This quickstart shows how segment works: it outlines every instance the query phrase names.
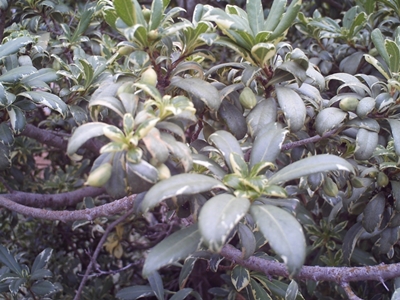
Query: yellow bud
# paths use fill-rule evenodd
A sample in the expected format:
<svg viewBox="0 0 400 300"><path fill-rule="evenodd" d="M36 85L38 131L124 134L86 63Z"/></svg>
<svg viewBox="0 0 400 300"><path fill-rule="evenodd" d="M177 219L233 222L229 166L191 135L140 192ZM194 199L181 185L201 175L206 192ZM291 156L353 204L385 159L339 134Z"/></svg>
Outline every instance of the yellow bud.
<svg viewBox="0 0 400 300"><path fill-rule="evenodd" d="M377 178L377 182L378 186L383 187L387 186L389 182L389 180L388 176L384 173L383 172L379 172Z"/></svg>
<svg viewBox="0 0 400 300"><path fill-rule="evenodd" d="M169 169L165 164L161 164L157 166L158 174L159 181L160 180L162 180L167 179L171 177L171 174Z"/></svg>
<svg viewBox="0 0 400 300"><path fill-rule="evenodd" d="M257 100L255 95L252 90L248 87L245 87L242 91L239 97L240 102L244 108L248 109L252 109L257 103Z"/></svg>
<svg viewBox="0 0 400 300"><path fill-rule="evenodd" d="M145 7L143 7L142 12L143 15L145 20L146 20L147 24L150 20L151 14L151 10Z"/></svg>
<svg viewBox="0 0 400 300"><path fill-rule="evenodd" d="M352 111L356 110L357 107L359 103L359 101L357 98L351 97L345 97L340 101L339 106L342 110L347 111Z"/></svg>
<svg viewBox="0 0 400 300"><path fill-rule="evenodd" d="M157 82L157 74L154 70L153 68L149 67L147 70L142 73L140 82L153 86L156 86Z"/></svg>
<svg viewBox="0 0 400 300"><path fill-rule="evenodd" d="M86 182L85 181L85 185L88 185L96 187L102 187L110 179L112 172L112 166L110 163L106 163L101 165L93 171L90 174Z"/></svg>

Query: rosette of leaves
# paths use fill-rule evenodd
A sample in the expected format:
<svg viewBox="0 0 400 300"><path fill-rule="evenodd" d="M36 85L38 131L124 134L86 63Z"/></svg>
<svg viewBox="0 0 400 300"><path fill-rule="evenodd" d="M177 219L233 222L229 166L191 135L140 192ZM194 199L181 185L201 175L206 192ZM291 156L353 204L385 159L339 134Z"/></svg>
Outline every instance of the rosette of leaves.
<svg viewBox="0 0 400 300"><path fill-rule="evenodd" d="M34 44L34 40L28 36L22 36L12 39L7 39L5 43L0 46L0 61L3 71L0 77L0 110L2 122L0 126L0 170L4 170L11 166L10 153L14 140L14 135L20 134L25 128L27 121L25 116L26 112L34 110L39 106L44 106L59 113L64 117L68 114L68 108L62 99L53 93L48 83L57 81L59 77L53 69L47 68L43 68L39 70L34 66L31 57L25 52L28 45Z"/></svg>
<svg viewBox="0 0 400 300"><path fill-rule="evenodd" d="M76 129L69 141L67 153L74 157L81 145L91 138L104 135L111 141L101 148L100 155L93 164L87 183L96 186L105 186L108 192L115 197L121 197L129 193L138 193L146 190L160 179L168 178L171 172L187 172L193 167L189 149L185 143L185 127L194 124L194 110L193 105L187 97L179 96L161 95L154 86L140 82L132 83L129 78L124 82L123 80L114 84L117 91L112 97L106 90L90 100L89 107L94 122L84 124ZM97 121L108 113L117 125L121 123L121 127ZM108 88L110 88L110 82L106 82Z"/></svg>
<svg viewBox="0 0 400 300"><path fill-rule="evenodd" d="M217 253L236 233L238 228L245 227L239 235L243 242L241 246L245 257L252 255L258 248L254 235L262 234L263 239L267 240L275 253L281 257L288 267L290 274L294 275L301 267L305 258L305 241L301 226L293 214L293 204L296 200L289 200L283 184L288 181L315 173L339 170L354 172L352 165L340 157L329 155L316 155L296 162L277 170L275 161L281 151L281 145L288 131L277 125L271 125L258 133L252 148L249 162L245 160L241 146L233 135L225 131L217 131L209 136L207 145L201 149L201 154L193 154L194 169L197 173L175 175L154 185L146 194L141 204L142 211L146 211L156 206L161 202L172 197L177 197L190 204L191 212L196 223L171 235L151 250L144 266L143 272L146 277L156 270L172 262L186 257L201 247ZM292 207L291 213L279 207Z"/></svg>

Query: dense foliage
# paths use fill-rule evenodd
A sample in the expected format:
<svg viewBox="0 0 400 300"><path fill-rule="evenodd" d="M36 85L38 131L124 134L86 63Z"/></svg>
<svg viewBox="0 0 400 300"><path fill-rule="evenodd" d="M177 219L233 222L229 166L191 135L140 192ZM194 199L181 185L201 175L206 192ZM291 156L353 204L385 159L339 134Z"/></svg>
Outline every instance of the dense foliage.
<svg viewBox="0 0 400 300"><path fill-rule="evenodd" d="M398 299L400 292L400 174L400 97L400 0L304 1L187 1L183 10L181 1L159 0L148 1L128 0L72 1L52 0L0 0L0 299L134 299L148 297L155 299Z"/></svg>

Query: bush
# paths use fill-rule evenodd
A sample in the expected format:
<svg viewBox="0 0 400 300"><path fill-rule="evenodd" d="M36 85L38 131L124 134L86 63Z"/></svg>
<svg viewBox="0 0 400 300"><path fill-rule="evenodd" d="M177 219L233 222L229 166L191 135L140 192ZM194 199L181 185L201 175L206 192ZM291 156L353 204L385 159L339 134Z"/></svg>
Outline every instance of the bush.
<svg viewBox="0 0 400 300"><path fill-rule="evenodd" d="M361 299L397 299L400 287L398 277L400 189L399 177L400 133L399 108L400 74L400 3L393 1L318 2L275 1L267 9L260 0L225 4L221 3L197 4L190 18L184 18L184 9L167 0L154 0L148 5L135 0L107 0L71 3L54 0L0 1L0 62L0 151L1 197L0 293L4 299L133 299L144 297L163 299ZM338 9L343 11L338 20L331 18Z"/></svg>

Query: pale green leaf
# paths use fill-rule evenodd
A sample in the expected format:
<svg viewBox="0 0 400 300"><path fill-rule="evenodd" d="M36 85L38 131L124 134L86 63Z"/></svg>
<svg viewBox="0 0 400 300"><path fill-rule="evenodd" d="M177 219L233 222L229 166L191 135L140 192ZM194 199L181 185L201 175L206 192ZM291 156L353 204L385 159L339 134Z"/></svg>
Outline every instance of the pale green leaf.
<svg viewBox="0 0 400 300"><path fill-rule="evenodd" d="M26 125L26 120L24 112L18 107L13 105L10 106L6 108L10 119L11 128L15 134L20 134L24 129Z"/></svg>
<svg viewBox="0 0 400 300"><path fill-rule="evenodd" d="M271 98L263 99L257 103L257 104L250 112L247 116L246 119L249 129L250 133L253 137L257 135L261 130L267 126L267 125L276 121L277 109L277 105L275 99Z"/></svg>
<svg viewBox="0 0 400 300"><path fill-rule="evenodd" d="M220 194L208 200L201 209L199 216L199 229L204 241L212 251L218 252L223 246L231 231L234 227L243 217L247 212L250 206L250 201L245 198L238 198L229 194Z"/></svg>
<svg viewBox="0 0 400 300"><path fill-rule="evenodd" d="M258 163L263 162L274 162L280 152L282 144L288 132L287 130L278 128L275 124L270 123L257 135L254 141L250 157L250 166L251 168Z"/></svg>
<svg viewBox="0 0 400 300"><path fill-rule="evenodd" d="M220 152L224 158L226 163L229 168L233 171L232 166L230 162L230 153L234 152L238 154L243 158L243 153L239 143L235 137L230 133L226 131L220 130L219 130L210 135L208 139L209 143L213 144Z"/></svg>
<svg viewBox="0 0 400 300"><path fill-rule="evenodd" d="M88 106L93 109L96 106L101 106L106 107L112 110L116 113L122 118L123 117L125 113L125 109L121 101L114 97L110 96L106 96L98 98L92 99L91 99Z"/></svg>
<svg viewBox="0 0 400 300"><path fill-rule="evenodd" d="M285 13L274 30L269 38L269 40L279 39L294 23L294 22L301 7L302 0L293 0L289 6L288 7Z"/></svg>
<svg viewBox="0 0 400 300"><path fill-rule="evenodd" d="M68 107L62 99L55 95L51 93L40 91L28 91L18 94L18 96L22 96L27 98L37 104L41 104L46 106L53 110L58 111L61 115L65 116L66 115L68 111Z"/></svg>
<svg viewBox="0 0 400 300"><path fill-rule="evenodd" d="M274 31L277 26L279 23L284 13L285 8L286 6L287 0L273 0L272 5L267 18L264 23L264 31L270 31L270 32Z"/></svg>
<svg viewBox="0 0 400 300"><path fill-rule="evenodd" d="M389 122L391 129L394 142L395 151L398 156L400 156L400 121L396 119L387 119L388 123Z"/></svg>
<svg viewBox="0 0 400 300"><path fill-rule="evenodd" d="M10 71L9 71L5 73L0 76L0 82L13 83L17 82L23 78L33 74L37 72L36 68L32 66L22 66L11 69Z"/></svg>
<svg viewBox="0 0 400 300"><path fill-rule="evenodd" d="M147 278L150 284L150 285L154 292L158 300L164 300L164 288L162 279L159 273L155 271L156 272L152 272Z"/></svg>
<svg viewBox="0 0 400 300"><path fill-rule="evenodd" d="M135 300L139 298L154 296L154 292L152 288L150 286L144 285L135 285L137 286L133 286L125 288L124 288L117 292L116 297L123 300Z"/></svg>
<svg viewBox="0 0 400 300"><path fill-rule="evenodd" d="M360 128L357 133L356 142L356 146L354 154L356 159L361 160L365 160L370 158L375 150L378 144L378 142L379 136L377 132L368 130L363 128Z"/></svg>
<svg viewBox="0 0 400 300"><path fill-rule="evenodd" d="M198 78L189 78L173 77L171 81L171 85L175 86L182 89L191 94L197 97L205 103L210 109L214 110L218 110L221 103L219 92L214 86L209 83Z"/></svg>
<svg viewBox="0 0 400 300"><path fill-rule="evenodd" d="M151 14L149 24L149 30L153 30L157 29L160 24L163 14L164 9L164 5L163 0L154 0L152 1L151 10Z"/></svg>
<svg viewBox="0 0 400 300"><path fill-rule="evenodd" d="M146 161L142 160L141 160L137 163L132 163L128 161L126 164L126 168L128 169L144 180L153 184L157 182L158 178L158 173L157 169Z"/></svg>
<svg viewBox="0 0 400 300"><path fill-rule="evenodd" d="M386 39L385 42L385 47L389 56L390 61L389 66L389 68L392 72L397 73L400 71L400 51L399 47L394 41Z"/></svg>
<svg viewBox="0 0 400 300"><path fill-rule="evenodd" d="M338 170L352 172L354 173L354 169L352 165L344 159L338 156L327 154L322 154L313 156L294 162L278 171L273 176L269 178L268 183L271 185L282 183L304 176L308 176L314 173L325 172Z"/></svg>
<svg viewBox="0 0 400 300"><path fill-rule="evenodd" d="M182 300L184 299L192 293L193 289L189 288L184 288L175 293L170 299L171 300Z"/></svg>
<svg viewBox="0 0 400 300"><path fill-rule="evenodd" d="M174 196L183 195L190 195L208 191L215 188L226 189L226 187L219 181L211 177L199 174L178 174L160 182L153 186L147 193L141 205L142 211L146 211L154 207L164 200Z"/></svg>
<svg viewBox="0 0 400 300"><path fill-rule="evenodd" d="M292 89L285 87L276 87L277 100L278 100L280 106L284 113L290 131L295 132L299 131L304 125L306 114L306 108L304 103L300 96Z"/></svg>
<svg viewBox="0 0 400 300"><path fill-rule="evenodd" d="M7 266L10 270L19 275L22 276L22 270L20 265L17 261L13 255L11 255L10 251L6 248L4 246L0 245L0 261L3 265Z"/></svg>
<svg viewBox="0 0 400 300"><path fill-rule="evenodd" d="M123 20L126 25L131 26L135 25L137 22L135 6L132 0L114 0L114 2L113 2L117 15Z"/></svg>
<svg viewBox="0 0 400 300"><path fill-rule="evenodd" d="M47 264L52 254L53 250L54 249L48 248L46 248L36 257L32 266L31 272L32 276L34 276L36 271L37 271L44 268Z"/></svg>
<svg viewBox="0 0 400 300"><path fill-rule="evenodd" d="M162 267L184 258L195 252L198 248L201 242L201 235L196 224L180 230L174 233L163 240L153 248L150 251L145 261L143 268L143 275L145 278Z"/></svg>
<svg viewBox="0 0 400 300"><path fill-rule="evenodd" d="M31 288L31 290L34 294L40 296L44 296L53 293L57 290L53 283L47 280L42 280L44 281L38 281L33 284Z"/></svg>
<svg viewBox="0 0 400 300"><path fill-rule="evenodd" d="M99 122L93 122L91 123L87 123L77 128L74 132L70 139L68 144L67 151L68 155L72 155L73 154L88 140L94 137L100 136L104 134L103 128L107 126L108 126L108 124Z"/></svg>
<svg viewBox="0 0 400 300"><path fill-rule="evenodd" d="M252 31L254 37L261 31L263 31L264 23L264 13L262 4L261 0L247 0L246 3L246 9L248 17L249 24Z"/></svg>
<svg viewBox="0 0 400 300"><path fill-rule="evenodd" d="M304 263L306 252L306 243L303 231L301 226L294 216L282 209L271 205L251 205L250 212L262 233L268 241L273 250L281 257L286 265L287 265L290 276L295 275L301 268Z"/></svg>
<svg viewBox="0 0 400 300"><path fill-rule="evenodd" d="M202 154L192 154L193 162L195 164L205 167L215 175L218 179L222 180L226 173L222 167L213 160Z"/></svg>
<svg viewBox="0 0 400 300"><path fill-rule="evenodd" d="M347 116L347 113L338 108L334 107L328 107L319 112L319 113L315 119L315 126L317 133L321 136L322 136L327 132L331 130L336 129L342 125Z"/></svg>
<svg viewBox="0 0 400 300"><path fill-rule="evenodd" d="M11 54L18 52L20 48L21 48L33 42L32 38L26 37L19 37L12 40L11 40L4 44L0 46L0 59L1 59Z"/></svg>
<svg viewBox="0 0 400 300"><path fill-rule="evenodd" d="M371 233L378 229L379 229L380 226L383 220L383 214L385 210L386 200L386 199L385 195L381 192L380 193L374 196L368 203L365 208L363 212L364 216L363 217L362 224L364 228L367 232Z"/></svg>
<svg viewBox="0 0 400 300"><path fill-rule="evenodd" d="M389 55L385 46L385 41L384 37L381 32L379 28L375 28L372 32L371 34L371 38L377 50L380 55L384 60L387 65L390 66L390 59Z"/></svg>
<svg viewBox="0 0 400 300"><path fill-rule="evenodd" d="M389 80L391 77L391 73L387 66L380 63L377 59L370 55L366 54L364 54L364 56L365 60L376 68L385 78Z"/></svg>
<svg viewBox="0 0 400 300"><path fill-rule="evenodd" d="M365 230L361 224L362 223L356 223L347 231L344 237L342 246L343 254L343 259L346 264L350 264L350 259L354 250L355 246L359 239L362 234L365 233Z"/></svg>

